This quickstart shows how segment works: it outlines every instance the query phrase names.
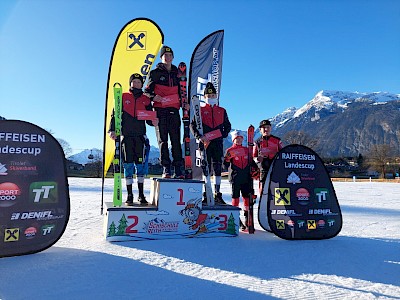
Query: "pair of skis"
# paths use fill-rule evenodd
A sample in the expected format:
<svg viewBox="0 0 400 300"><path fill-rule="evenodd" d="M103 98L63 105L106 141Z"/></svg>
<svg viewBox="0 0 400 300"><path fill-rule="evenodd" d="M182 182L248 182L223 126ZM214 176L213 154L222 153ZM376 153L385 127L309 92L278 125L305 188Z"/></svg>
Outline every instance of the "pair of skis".
<svg viewBox="0 0 400 300"><path fill-rule="evenodd" d="M114 129L116 137L115 142L115 149L113 163L114 182L113 205L114 207L118 206L119 208L122 204L122 168L121 163L122 165L121 154L121 135L122 101L122 87L120 83L115 83L113 87L114 97L114 123L115 129Z"/></svg>
<svg viewBox="0 0 400 300"><path fill-rule="evenodd" d="M205 179L205 191L207 203L208 206L212 206L215 204L214 199L212 192L211 178L208 165L205 145L201 142L199 142L199 146L196 152L196 166L202 168ZM193 115L196 125L196 127L200 135L203 135L203 127L201 114L200 101L199 97L196 95L191 98L191 108L193 111Z"/></svg>
<svg viewBox="0 0 400 300"><path fill-rule="evenodd" d="M255 126L251 125L248 127L247 136L248 157L249 171L249 188L250 186L249 201L248 222L247 227L248 225L248 233L253 235L255 231L254 226L254 215L253 211L254 201L254 187L253 180L251 176L251 163L253 159L252 152L253 154L254 138L254 127Z"/></svg>

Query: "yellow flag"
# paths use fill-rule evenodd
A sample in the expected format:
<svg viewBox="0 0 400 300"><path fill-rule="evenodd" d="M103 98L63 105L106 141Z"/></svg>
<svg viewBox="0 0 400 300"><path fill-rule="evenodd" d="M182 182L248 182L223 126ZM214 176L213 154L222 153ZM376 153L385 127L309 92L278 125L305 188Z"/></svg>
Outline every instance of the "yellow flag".
<svg viewBox="0 0 400 300"><path fill-rule="evenodd" d="M110 63L107 87L105 111L103 168L104 172L104 178L111 163L115 152L115 143L108 135L108 131L111 119L111 115L114 107L113 90L113 85L117 82L121 84L123 91L129 91L129 77L134 73L139 73L146 79L155 60L157 55L161 48L164 41L164 36L161 30L156 23L151 20L143 18L138 18L131 21L124 26L120 32L116 40L111 58Z"/></svg>

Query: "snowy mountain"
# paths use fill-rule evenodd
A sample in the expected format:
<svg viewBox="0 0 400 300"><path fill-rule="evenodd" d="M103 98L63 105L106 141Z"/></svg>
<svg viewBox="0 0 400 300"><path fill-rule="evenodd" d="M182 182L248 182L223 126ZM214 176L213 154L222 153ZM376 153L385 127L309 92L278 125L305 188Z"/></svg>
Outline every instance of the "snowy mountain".
<svg viewBox="0 0 400 300"><path fill-rule="evenodd" d="M84 165L95 161L102 160L103 156L103 151L99 149L93 148L91 149L86 149L79 153L69 156L68 159L74 162ZM158 147L152 146L151 145L150 151L149 162L154 164L158 162L159 155L159 151ZM89 158L91 157L92 154L93 158Z"/></svg>
<svg viewBox="0 0 400 300"><path fill-rule="evenodd" d="M393 94L385 92L364 93L355 92L330 91L326 90L319 92L301 108L291 107L270 119L273 126L273 134L282 138L285 145L293 143L293 140L288 136L292 133L302 133L312 141L312 149L324 157L356 156L361 153L365 155L373 144L390 144L395 152L400 150L400 94ZM224 149L229 148L232 144L230 136L224 140ZM255 140L261 135L257 127L255 133ZM244 144L247 140L246 132L244 132Z"/></svg>
<svg viewBox="0 0 400 300"><path fill-rule="evenodd" d="M76 163L80 164L85 165L92 162L100 160L103 158L103 151L95 148L91 148L93 149L86 149L79 153L69 156L68 159Z"/></svg>
<svg viewBox="0 0 400 300"><path fill-rule="evenodd" d="M399 149L400 132L400 95L383 92L368 93L333 91L320 91L307 103L299 109L291 108L271 119L274 126L273 133L283 138L289 131L301 131L317 140L317 145L315 150L324 156L345 156L365 154L372 144L390 144L395 149Z"/></svg>
<svg viewBox="0 0 400 300"><path fill-rule="evenodd" d="M314 115L309 117L311 121L317 121L320 117L320 112L329 112L333 113L339 110L345 111L351 103L360 102L368 103L372 105L385 104L390 101L400 101L400 94L392 94L385 92L364 93L356 92L328 91L324 91L322 90L316 94L312 100L299 109L292 107L288 109L283 113L278 115L273 118L277 127L283 126L286 123L291 119L300 117L305 114L312 112Z"/></svg>

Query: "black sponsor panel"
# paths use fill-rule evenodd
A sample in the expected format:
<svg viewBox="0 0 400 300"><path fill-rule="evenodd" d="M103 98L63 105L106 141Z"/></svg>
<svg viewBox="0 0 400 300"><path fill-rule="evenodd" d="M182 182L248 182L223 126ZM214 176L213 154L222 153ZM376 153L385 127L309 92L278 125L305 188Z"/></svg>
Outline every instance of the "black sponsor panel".
<svg viewBox="0 0 400 300"><path fill-rule="evenodd" d="M64 153L58 141L46 131L37 126L27 122L12 120L1 120L0 125L0 257L29 254L41 251L53 245L62 235L68 222L70 211L70 204Z"/></svg>
<svg viewBox="0 0 400 300"><path fill-rule="evenodd" d="M326 239L334 237L340 232L342 225L342 217L340 207L331 180L322 160L314 151L307 147L300 145L290 145L283 148L275 157L270 169L261 197L259 208L259 223L266 230L271 231L283 239Z"/></svg>

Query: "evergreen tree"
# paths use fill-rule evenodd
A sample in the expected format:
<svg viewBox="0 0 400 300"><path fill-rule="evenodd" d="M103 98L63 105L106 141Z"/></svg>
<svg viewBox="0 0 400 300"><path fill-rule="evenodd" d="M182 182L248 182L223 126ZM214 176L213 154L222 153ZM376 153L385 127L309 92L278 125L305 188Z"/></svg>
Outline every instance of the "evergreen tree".
<svg viewBox="0 0 400 300"><path fill-rule="evenodd" d="M236 235L236 229L235 218L234 218L232 213L231 213L229 218L228 221L228 225L226 231L226 233L233 234L231 235Z"/></svg>
<svg viewBox="0 0 400 300"><path fill-rule="evenodd" d="M119 221L119 225L117 229L117 233L115 234L120 235L126 235L126 231L125 233L127 226L127 220L125 216L125 214L124 213Z"/></svg>
<svg viewBox="0 0 400 300"><path fill-rule="evenodd" d="M114 222L113 221L110 225L109 230L107 236L115 236L116 234L116 227Z"/></svg>

